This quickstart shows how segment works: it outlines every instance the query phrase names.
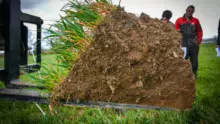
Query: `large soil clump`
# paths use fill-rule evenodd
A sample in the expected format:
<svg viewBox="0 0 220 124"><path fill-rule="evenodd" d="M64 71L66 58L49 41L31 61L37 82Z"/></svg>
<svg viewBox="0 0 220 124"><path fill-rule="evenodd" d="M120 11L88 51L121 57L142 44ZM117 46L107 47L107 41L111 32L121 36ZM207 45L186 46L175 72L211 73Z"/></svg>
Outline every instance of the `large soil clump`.
<svg viewBox="0 0 220 124"><path fill-rule="evenodd" d="M193 103L195 90L194 86L195 80L189 61L184 60L183 56L183 52L180 47L181 36L179 32L174 29L171 25L165 24L157 19L153 19L147 16L144 16L140 18L130 13L128 13L121 9L117 10L108 15L102 23L98 25L97 30L94 34L95 38L91 44L81 56L79 60L73 64L72 70L67 77L64 82L59 85L52 97L52 102L62 99L110 102L157 106L178 108L182 109L191 108Z"/></svg>

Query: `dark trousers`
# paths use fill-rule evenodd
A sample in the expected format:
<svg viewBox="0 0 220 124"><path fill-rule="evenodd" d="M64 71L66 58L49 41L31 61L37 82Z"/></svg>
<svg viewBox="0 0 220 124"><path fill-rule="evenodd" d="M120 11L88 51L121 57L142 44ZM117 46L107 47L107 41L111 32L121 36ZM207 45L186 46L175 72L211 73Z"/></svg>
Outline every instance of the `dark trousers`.
<svg viewBox="0 0 220 124"><path fill-rule="evenodd" d="M192 43L187 47L187 54L185 58L186 59L190 59L191 64L192 66L192 70L196 77L197 75L198 65L198 61L199 49L199 45L198 44L194 42L195 43L190 42Z"/></svg>

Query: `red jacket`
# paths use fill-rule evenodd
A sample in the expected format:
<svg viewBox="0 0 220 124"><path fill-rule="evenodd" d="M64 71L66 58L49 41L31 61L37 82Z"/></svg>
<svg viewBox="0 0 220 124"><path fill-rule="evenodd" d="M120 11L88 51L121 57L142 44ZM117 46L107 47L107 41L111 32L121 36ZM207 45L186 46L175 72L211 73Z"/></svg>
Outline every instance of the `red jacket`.
<svg viewBox="0 0 220 124"><path fill-rule="evenodd" d="M176 30L180 31L180 25L189 23L193 25L195 25L196 29L196 33L197 41L199 44L202 42L203 32L202 28L198 19L193 17L188 21L185 17L185 16L178 18L176 22L175 21L175 26Z"/></svg>

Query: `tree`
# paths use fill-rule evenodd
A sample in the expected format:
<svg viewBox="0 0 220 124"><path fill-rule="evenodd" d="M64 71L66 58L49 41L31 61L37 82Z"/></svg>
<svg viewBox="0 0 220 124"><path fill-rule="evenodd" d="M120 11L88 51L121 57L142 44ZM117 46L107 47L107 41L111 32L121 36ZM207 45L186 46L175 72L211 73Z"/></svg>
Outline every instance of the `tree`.
<svg viewBox="0 0 220 124"><path fill-rule="evenodd" d="M36 47L36 38L33 34L32 32L28 31L28 47L30 47L34 48L35 45Z"/></svg>

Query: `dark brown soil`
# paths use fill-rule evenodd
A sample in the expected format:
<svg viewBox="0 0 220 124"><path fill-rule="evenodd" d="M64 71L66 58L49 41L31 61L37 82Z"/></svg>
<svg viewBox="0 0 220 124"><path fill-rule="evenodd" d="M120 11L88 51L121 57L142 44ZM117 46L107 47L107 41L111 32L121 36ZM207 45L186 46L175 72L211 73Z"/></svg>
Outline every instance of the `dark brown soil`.
<svg viewBox="0 0 220 124"><path fill-rule="evenodd" d="M140 18L132 14L120 9L111 13L97 28L95 35L95 39L89 47L81 56L79 60L73 64L72 70L67 77L64 82L59 85L52 97L52 103L61 99L95 101L109 102L134 104L155 106L170 107L182 109L186 109L191 108L194 100L195 84L195 78L191 70L191 66L189 61L184 60L183 55L184 54L180 47L181 35L171 25L162 23L160 20L144 16Z"/></svg>

